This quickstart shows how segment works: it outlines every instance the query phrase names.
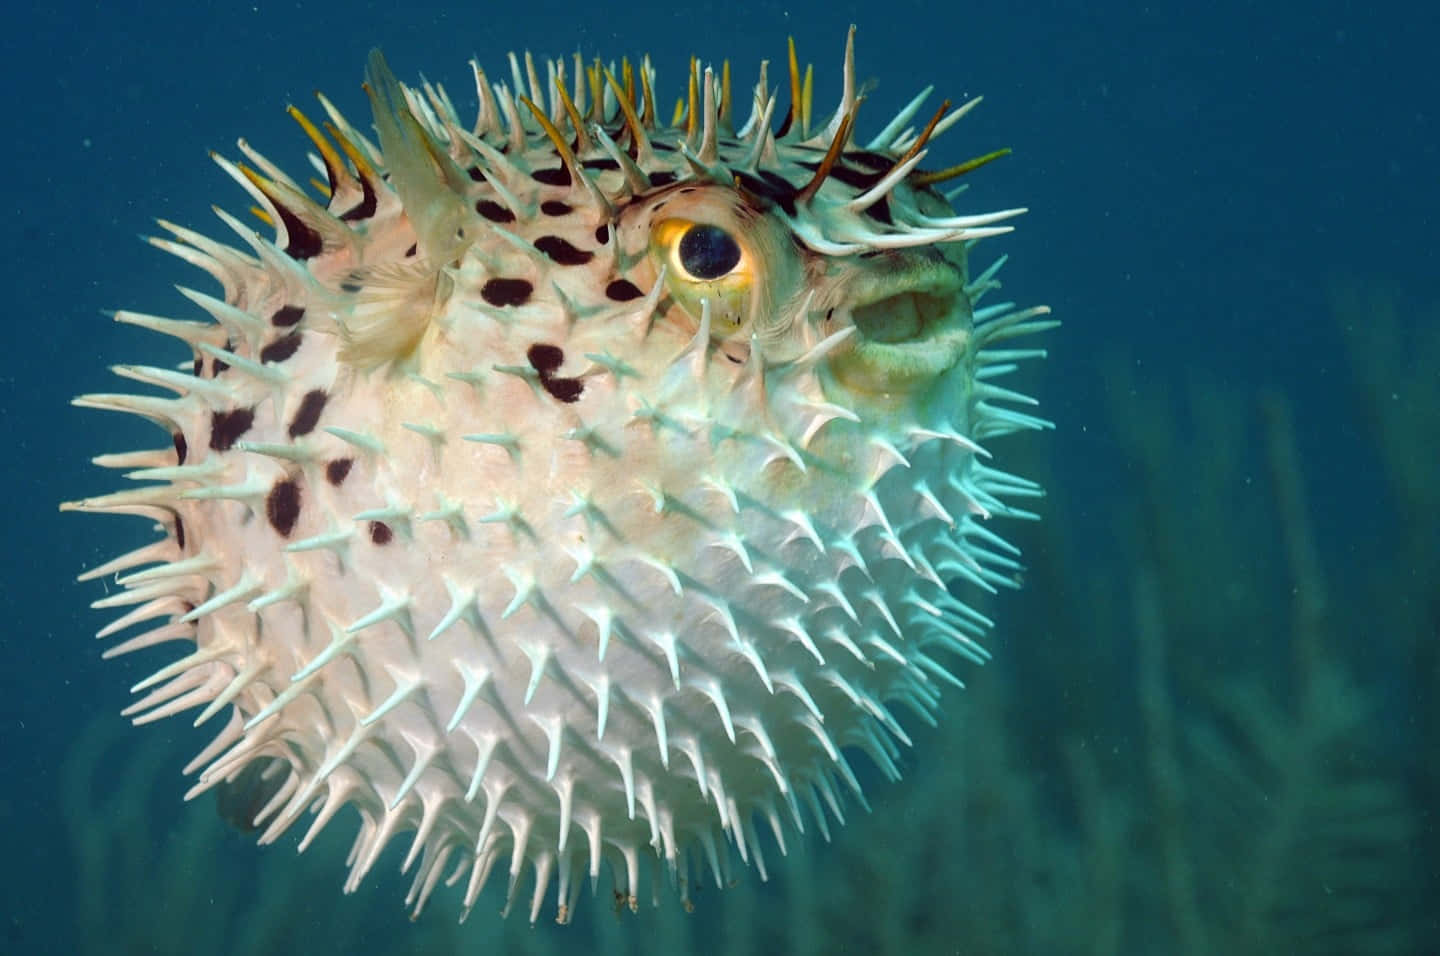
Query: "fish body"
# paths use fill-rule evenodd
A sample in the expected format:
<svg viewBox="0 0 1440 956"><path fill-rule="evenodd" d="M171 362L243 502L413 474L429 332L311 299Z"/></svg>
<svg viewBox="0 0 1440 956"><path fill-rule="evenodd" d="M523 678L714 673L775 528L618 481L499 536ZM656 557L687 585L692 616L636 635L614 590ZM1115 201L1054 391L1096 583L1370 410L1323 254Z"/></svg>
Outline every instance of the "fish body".
<svg viewBox="0 0 1440 956"><path fill-rule="evenodd" d="M528 878L532 921L553 889L558 919L567 920L582 886L610 870L619 897L633 907L647 858L687 897L693 878L728 882L737 859L764 867L758 829L786 847L787 832L842 821L846 802L865 802L853 761L860 753L895 777L905 712L933 721L957 660L983 661L987 617L950 593L950 582L986 589L1015 583L1015 550L986 526L1039 489L989 462L990 438L1046 424L994 380L1039 351L1010 349L1010 339L1051 326L1043 308L977 307L996 273L969 274L966 251L1020 210L958 216L933 186L958 172L921 169L931 140L970 104L917 130L913 106L866 144L856 139L853 49L847 44L843 100L831 119L811 125L809 96L792 64L792 105L783 119L762 71L749 120L738 121L728 73L695 70L674 124L660 122L648 63L616 73L597 65L512 59L512 81L494 84L476 67L480 118L463 124L442 88L403 88L376 54L367 72L376 138L360 133L326 100L324 129L291 109L317 148L318 192L291 179L242 142L245 160L219 162L250 194L270 235L221 213L241 242L232 248L173 224L156 244L211 274L221 294L186 291L205 322L121 311L118 318L183 340L194 354L186 370L127 364L118 373L156 388L144 394L86 395L77 404L141 414L171 436L162 448L99 458L139 484L65 507L144 515L162 527L161 538L86 575L116 574L124 589L96 605L126 609L102 634L129 633L112 654L174 643L183 650L141 684L129 714L142 723L185 711L218 727L190 795L242 785L244 798L227 800L268 843L311 815L301 845L347 807L361 820L346 889L354 889L387 845L407 831L417 912L441 881L457 882L467 910L497 868L508 873L510 900Z"/></svg>

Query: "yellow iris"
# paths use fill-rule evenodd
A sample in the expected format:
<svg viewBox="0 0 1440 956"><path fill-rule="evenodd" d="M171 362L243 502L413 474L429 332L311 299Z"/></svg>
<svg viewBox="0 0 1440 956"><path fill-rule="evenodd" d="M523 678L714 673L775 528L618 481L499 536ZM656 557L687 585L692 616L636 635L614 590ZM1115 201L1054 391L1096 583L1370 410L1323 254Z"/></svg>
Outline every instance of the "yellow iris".
<svg viewBox="0 0 1440 956"><path fill-rule="evenodd" d="M757 282L754 258L739 239L722 227L673 217L656 223L652 228L651 251L658 264L665 264L667 287L676 301L695 319L701 318L704 301L709 301L712 335L725 339L740 330L752 316Z"/></svg>

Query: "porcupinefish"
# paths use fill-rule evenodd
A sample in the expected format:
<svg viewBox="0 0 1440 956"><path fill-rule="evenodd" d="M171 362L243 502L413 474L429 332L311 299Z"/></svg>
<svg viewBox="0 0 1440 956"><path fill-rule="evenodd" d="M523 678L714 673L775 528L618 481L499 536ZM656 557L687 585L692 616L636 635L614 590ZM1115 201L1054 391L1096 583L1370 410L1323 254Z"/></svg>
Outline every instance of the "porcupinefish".
<svg viewBox="0 0 1440 956"><path fill-rule="evenodd" d="M925 165L935 141L979 100L916 123L923 93L865 142L858 138L852 30L845 52L840 106L824 121L812 117L812 73L788 55L789 106L781 116L763 65L743 122L728 70L691 66L686 93L664 123L651 66L510 57L510 78L495 83L475 64L479 119L466 125L441 85L401 86L377 52L366 70L374 137L356 128L322 95L323 124L289 108L314 147L315 180L295 181L241 140L242 161L216 160L249 195L267 234L219 211L240 242L232 247L166 221L154 243L216 279L219 294L182 289L204 320L121 311L114 318L181 340L194 354L186 366L120 365L115 372L151 390L79 397L76 405L134 413L165 429L164 447L96 458L139 485L62 506L76 511L135 514L159 523L159 539L83 574L122 586L94 606L124 610L100 635L127 634L107 655L176 644L183 652L139 683L128 713L139 724L187 711L222 729L186 771L199 775L189 797L244 780L248 823L269 843L311 814L301 847L345 807L359 813L346 890L354 890L390 842L408 832L409 904L418 912L440 882L456 884L467 912L498 865L508 873L507 907L528 887L532 922L553 886L557 918L569 919L582 886L608 872L619 900L634 908L644 861L687 902L697 879L726 883L741 862L764 868L762 844L812 825L826 837L850 804L864 805L857 755L895 778L906 716L933 721L958 661L983 662L987 616L956 594L1015 583L1017 551L988 527L1040 489L990 463L991 438L1048 425L996 380L1042 351L1010 344L1053 325L1045 309L978 304L997 284L998 263L971 275L966 254L1023 209L958 214L937 188L1005 151L942 168Z"/></svg>

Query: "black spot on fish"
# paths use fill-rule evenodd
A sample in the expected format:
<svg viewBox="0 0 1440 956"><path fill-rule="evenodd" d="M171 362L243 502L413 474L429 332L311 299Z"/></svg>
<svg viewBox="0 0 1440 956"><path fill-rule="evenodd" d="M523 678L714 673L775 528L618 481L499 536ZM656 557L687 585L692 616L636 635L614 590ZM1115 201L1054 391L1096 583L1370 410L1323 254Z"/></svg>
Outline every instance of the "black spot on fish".
<svg viewBox="0 0 1440 956"><path fill-rule="evenodd" d="M321 389L313 389L306 393L288 428L288 433L291 438L300 437L313 431L319 419L327 400L327 394Z"/></svg>
<svg viewBox="0 0 1440 956"><path fill-rule="evenodd" d="M556 346L548 344L538 343L531 346L527 351L527 357L533 368L543 376L556 370L563 364L564 358L563 350Z"/></svg>
<svg viewBox="0 0 1440 956"><path fill-rule="evenodd" d="M570 403L577 401L583 390L583 382L577 378L558 377L553 374L563 364L564 358L563 350L556 346L537 342L527 350L527 357L531 365L539 374L541 384L549 394L563 402Z"/></svg>
<svg viewBox="0 0 1440 956"><path fill-rule="evenodd" d="M737 172L736 176L746 195L779 205L787 214L793 217L797 212L795 200L798 191L781 177L774 177L780 184L773 182L768 178L763 178L744 172Z"/></svg>
<svg viewBox="0 0 1440 956"><path fill-rule="evenodd" d="M610 233L608 224L603 224L595 230L595 239L597 244L602 246L609 242Z"/></svg>
<svg viewBox="0 0 1440 956"><path fill-rule="evenodd" d="M668 171L657 171L649 174L648 178L652 187L658 187L668 185L677 181L678 177L675 173Z"/></svg>
<svg viewBox="0 0 1440 956"><path fill-rule="evenodd" d="M362 175L359 179L362 190L362 200L349 210L341 214L339 218L343 221L350 222L366 220L375 214L378 204L377 194L369 177Z"/></svg>
<svg viewBox="0 0 1440 956"><path fill-rule="evenodd" d="M283 537L289 537L299 517L301 498L299 486L295 480L286 479L275 483L268 495L266 501L266 516L274 530Z"/></svg>
<svg viewBox="0 0 1440 956"><path fill-rule="evenodd" d="M492 200L478 200L475 205L477 213L487 220L499 224L512 223L517 219L511 210L499 203Z"/></svg>
<svg viewBox="0 0 1440 956"><path fill-rule="evenodd" d="M607 285L605 292L606 296L613 301L620 302L630 301L642 297L644 293L630 281L622 278L614 280Z"/></svg>
<svg viewBox="0 0 1440 956"><path fill-rule="evenodd" d="M290 327L299 323L305 314L305 308L288 304L280 308L271 317L271 324L277 327Z"/></svg>
<svg viewBox="0 0 1440 956"><path fill-rule="evenodd" d="M860 150L845 151L842 158L880 172L887 173L895 166L895 160L882 154Z"/></svg>
<svg viewBox="0 0 1440 956"><path fill-rule="evenodd" d="M320 254L323 250L323 241L319 232L312 228L296 215L284 206L272 201L272 205L275 209L285 229L287 242L285 248L286 254L298 261L303 261Z"/></svg>
<svg viewBox="0 0 1440 956"><path fill-rule="evenodd" d="M174 533L176 540L177 547L183 552L185 548L186 539L185 528L183 521L179 514L175 512L174 517Z"/></svg>
<svg viewBox="0 0 1440 956"><path fill-rule="evenodd" d="M533 242L535 246L553 261L561 265L582 265L589 262L593 257L593 253L576 247L563 238L556 236L543 236Z"/></svg>
<svg viewBox="0 0 1440 956"><path fill-rule="evenodd" d="M300 332L292 332L265 346L260 353L260 359L262 363L269 363L284 362L293 356L300 346L302 337Z"/></svg>
<svg viewBox="0 0 1440 956"><path fill-rule="evenodd" d="M829 177L862 191L871 187L881 180L884 176L884 172L857 170L837 163L829 172Z"/></svg>
<svg viewBox="0 0 1440 956"><path fill-rule="evenodd" d="M383 546L389 543L393 538L393 532L389 525L379 521L371 521L369 527L369 532L372 543Z"/></svg>
<svg viewBox="0 0 1440 956"><path fill-rule="evenodd" d="M529 281L522 279L497 277L487 280L481 290L481 296L490 305L500 307L522 305L527 301L534 288Z"/></svg>
<svg viewBox="0 0 1440 956"><path fill-rule="evenodd" d="M326 479L333 486L339 487L348 475L353 465L353 459L345 458L328 462L326 466Z"/></svg>
<svg viewBox="0 0 1440 956"><path fill-rule="evenodd" d="M586 160L581 163L582 167L587 169L606 170L617 170L621 167L618 162L612 159L603 158Z"/></svg>
<svg viewBox="0 0 1440 956"><path fill-rule="evenodd" d="M567 203L557 200L549 200L542 202L540 208L543 213L550 216L562 216L569 215L572 211L572 207Z"/></svg>
<svg viewBox="0 0 1440 956"><path fill-rule="evenodd" d="M542 184L558 186L570 186L572 182L571 174L566 166L562 165L555 168L532 171L531 177Z"/></svg>
<svg viewBox="0 0 1440 956"><path fill-rule="evenodd" d="M243 408L230 411L217 411L212 414L209 447L216 451L228 451L239 438L252 426L254 418L253 408Z"/></svg>
<svg viewBox="0 0 1440 956"><path fill-rule="evenodd" d="M177 464L184 464L187 458L188 450L188 444L185 435L181 432L177 432L172 435L172 440L177 456Z"/></svg>
<svg viewBox="0 0 1440 956"><path fill-rule="evenodd" d="M547 392L560 401L567 403L577 402L583 390L583 382L577 378L567 378L551 377L542 375L541 383Z"/></svg>

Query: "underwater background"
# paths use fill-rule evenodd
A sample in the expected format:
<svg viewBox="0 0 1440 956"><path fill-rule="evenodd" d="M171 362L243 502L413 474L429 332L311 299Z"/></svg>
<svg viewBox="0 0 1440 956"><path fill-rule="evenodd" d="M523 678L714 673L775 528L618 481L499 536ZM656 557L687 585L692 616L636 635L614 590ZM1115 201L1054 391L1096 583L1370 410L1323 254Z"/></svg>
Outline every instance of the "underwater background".
<svg viewBox="0 0 1440 956"><path fill-rule="evenodd" d="M1440 136L1435 61L1440 12L1422 3L924 3L520 3L61 4L8 11L0 67L10 120L0 157L6 344L0 378L5 546L0 551L0 953L311 953L506 952L945 953L1429 953L1440 943L1440 399ZM1024 382L1057 430L1002 439L1003 466L1044 482L1043 522L1000 529L1025 549L1026 588L991 599L994 660L947 697L941 728L915 726L900 785L869 781L870 802L828 846L811 833L762 881L752 871L734 888L619 916L597 896L568 928L499 919L484 900L461 927L452 893L439 892L417 924L406 919L398 841L354 897L339 892L350 834L339 824L299 858L292 838L265 849L221 822L210 797L185 805L180 770L204 740L181 718L137 730L117 714L155 657L100 661L98 587L74 584L77 571L148 539L146 522L58 515L55 503L111 487L89 457L150 442L147 426L69 407L71 395L113 387L107 365L151 355L155 343L101 315L108 308L188 315L170 284L204 279L136 239L160 216L223 237L210 205L243 211L246 198L205 156L242 136L292 172L303 168L303 139L283 110L323 89L359 124L369 114L359 86L366 51L379 44L402 80L441 80L460 104L474 103L467 59L500 68L507 50L655 58L663 97L678 92L690 55L733 62L739 89L765 57L780 65L788 34L817 69L817 113L835 103L845 29L858 23L858 75L878 81L860 120L872 132L924 84L956 102L983 93L987 102L938 144L939 166L1008 145L1015 153L972 177L966 208L1031 207L1014 234L980 244L973 263L1008 253L1004 297L1050 304L1064 323Z"/></svg>

